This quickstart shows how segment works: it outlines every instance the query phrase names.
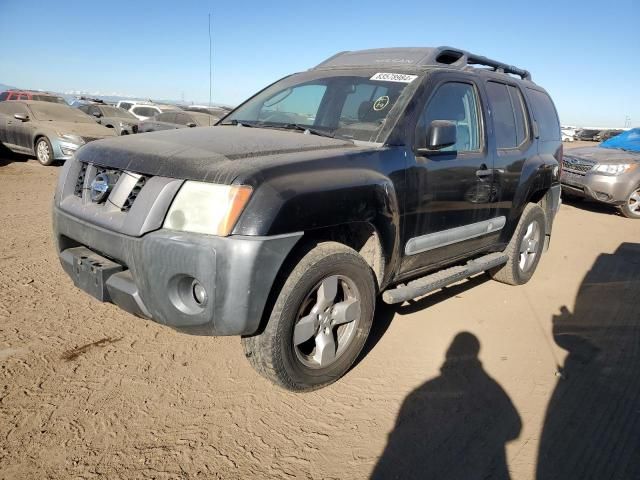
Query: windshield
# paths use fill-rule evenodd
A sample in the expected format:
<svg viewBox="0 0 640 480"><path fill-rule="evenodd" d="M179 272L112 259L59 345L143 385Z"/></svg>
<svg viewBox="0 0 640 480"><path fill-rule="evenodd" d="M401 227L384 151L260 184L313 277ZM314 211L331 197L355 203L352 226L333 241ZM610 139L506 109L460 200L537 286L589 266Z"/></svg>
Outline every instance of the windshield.
<svg viewBox="0 0 640 480"><path fill-rule="evenodd" d="M109 106L100 107L102 112L105 117L112 117L125 118L137 121L137 117L122 108L115 107Z"/></svg>
<svg viewBox="0 0 640 480"><path fill-rule="evenodd" d="M361 141L379 141L378 136L386 124L395 118L395 104L402 106L414 89L408 85L418 84L416 75L382 73L370 70L323 72L307 72L288 77L271 86L248 101L226 117L224 124L240 123L249 126L281 128L296 128L303 131L307 127L315 133Z"/></svg>
<svg viewBox="0 0 640 480"><path fill-rule="evenodd" d="M93 119L81 111L72 107L50 102L44 102L40 103L31 103L29 106L35 118L42 121L61 121L81 123L94 123Z"/></svg>

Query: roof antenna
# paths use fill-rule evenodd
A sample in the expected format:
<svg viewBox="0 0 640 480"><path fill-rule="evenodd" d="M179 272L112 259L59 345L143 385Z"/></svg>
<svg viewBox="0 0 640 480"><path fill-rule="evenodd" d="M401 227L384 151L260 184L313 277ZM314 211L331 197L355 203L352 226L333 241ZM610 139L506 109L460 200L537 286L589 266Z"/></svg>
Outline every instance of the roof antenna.
<svg viewBox="0 0 640 480"><path fill-rule="evenodd" d="M209 46L209 106L212 107L212 49L211 26L211 12L208 15L208 24Z"/></svg>

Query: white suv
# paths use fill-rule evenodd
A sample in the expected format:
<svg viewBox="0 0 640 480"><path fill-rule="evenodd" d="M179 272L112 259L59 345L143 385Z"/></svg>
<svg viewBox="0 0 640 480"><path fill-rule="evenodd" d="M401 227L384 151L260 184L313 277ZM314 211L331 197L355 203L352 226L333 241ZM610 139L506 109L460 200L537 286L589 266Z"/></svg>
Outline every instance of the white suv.
<svg viewBox="0 0 640 480"><path fill-rule="evenodd" d="M179 110L179 108L171 105L161 105L148 102L136 101L118 101L117 106L129 111L131 113L137 118L142 121L168 110Z"/></svg>

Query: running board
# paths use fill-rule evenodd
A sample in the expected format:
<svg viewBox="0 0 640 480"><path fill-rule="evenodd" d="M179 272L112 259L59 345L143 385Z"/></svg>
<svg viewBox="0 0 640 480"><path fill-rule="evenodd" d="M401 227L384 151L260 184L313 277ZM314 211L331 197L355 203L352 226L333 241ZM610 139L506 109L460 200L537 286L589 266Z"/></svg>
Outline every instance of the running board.
<svg viewBox="0 0 640 480"><path fill-rule="evenodd" d="M385 291L382 296L384 302L388 304L396 304L422 296L445 287L451 284L458 282L478 273L488 270L506 263L508 259L508 255L502 252L496 252L468 261L466 265L454 266L414 280L404 285Z"/></svg>

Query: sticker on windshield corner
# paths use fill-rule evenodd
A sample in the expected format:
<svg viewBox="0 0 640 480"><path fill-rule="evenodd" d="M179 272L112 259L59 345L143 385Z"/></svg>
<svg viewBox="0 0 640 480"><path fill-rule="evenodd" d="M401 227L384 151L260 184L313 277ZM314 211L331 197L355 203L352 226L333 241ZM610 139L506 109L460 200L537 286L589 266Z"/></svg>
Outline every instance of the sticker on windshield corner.
<svg viewBox="0 0 640 480"><path fill-rule="evenodd" d="M413 75L396 73L377 73L369 79L371 80L385 81L405 83L410 83L418 77L417 75Z"/></svg>
<svg viewBox="0 0 640 480"><path fill-rule="evenodd" d="M375 101L373 105L373 109L376 111L380 111L384 109L388 105L390 100L388 96L382 96L375 100Z"/></svg>

